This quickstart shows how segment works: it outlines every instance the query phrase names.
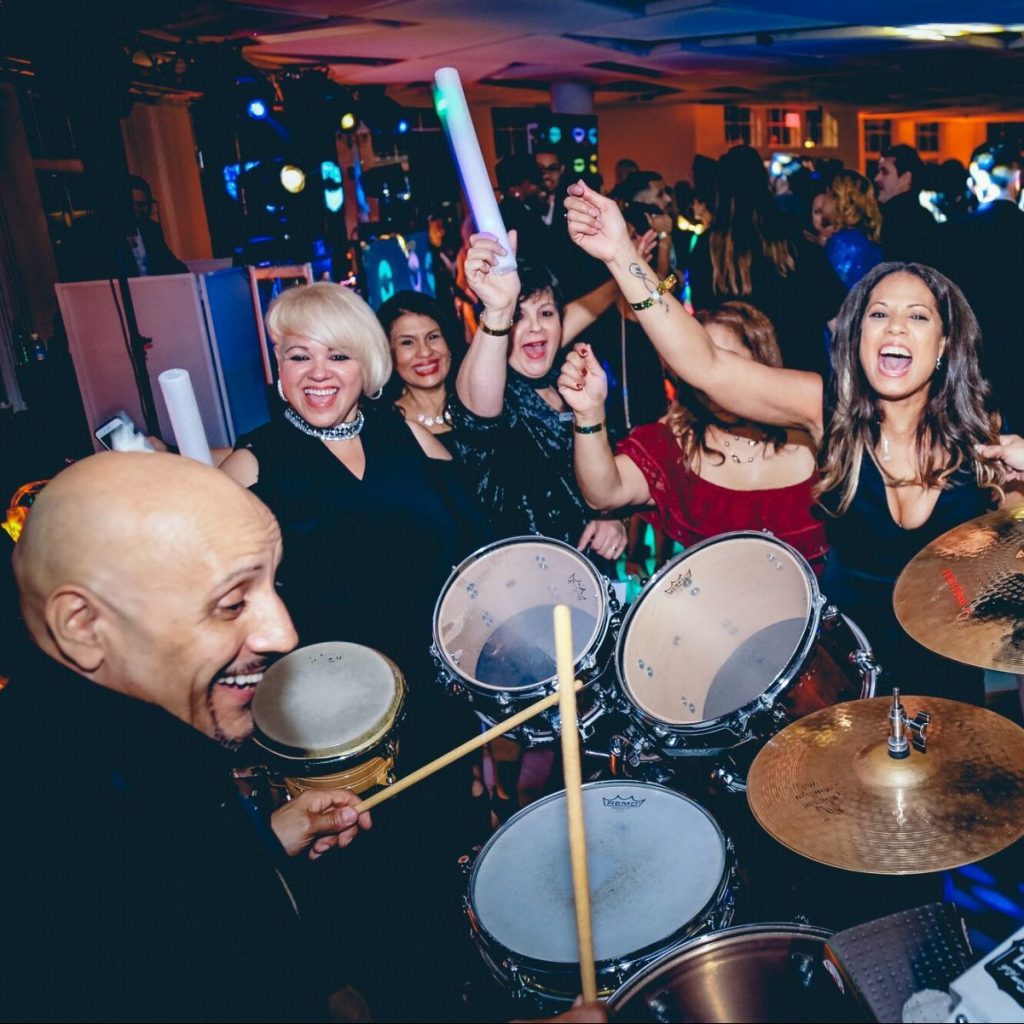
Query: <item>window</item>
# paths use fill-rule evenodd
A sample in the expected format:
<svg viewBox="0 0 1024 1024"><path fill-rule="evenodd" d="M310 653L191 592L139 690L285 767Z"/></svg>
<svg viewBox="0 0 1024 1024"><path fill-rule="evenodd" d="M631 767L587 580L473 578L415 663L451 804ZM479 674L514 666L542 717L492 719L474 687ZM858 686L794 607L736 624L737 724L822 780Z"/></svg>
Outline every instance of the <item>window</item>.
<svg viewBox="0 0 1024 1024"><path fill-rule="evenodd" d="M986 141L1006 143L1019 149L1024 149L1024 122L1017 121L1013 122L988 122L986 133Z"/></svg>
<svg viewBox="0 0 1024 1024"><path fill-rule="evenodd" d="M939 153L939 122L916 123L916 148L921 153Z"/></svg>
<svg viewBox="0 0 1024 1024"><path fill-rule="evenodd" d="M790 146L796 144L799 140L801 125L801 117L799 112L786 110L779 108L769 108L766 112L766 144L773 146Z"/></svg>
<svg viewBox="0 0 1024 1024"><path fill-rule="evenodd" d="M888 119L865 119L864 124L864 147L866 152L873 153L881 153L891 145L892 135L892 122Z"/></svg>
<svg viewBox="0 0 1024 1024"><path fill-rule="evenodd" d="M741 144L752 145L751 107L725 106L724 111L724 128L725 142L733 144L743 143Z"/></svg>

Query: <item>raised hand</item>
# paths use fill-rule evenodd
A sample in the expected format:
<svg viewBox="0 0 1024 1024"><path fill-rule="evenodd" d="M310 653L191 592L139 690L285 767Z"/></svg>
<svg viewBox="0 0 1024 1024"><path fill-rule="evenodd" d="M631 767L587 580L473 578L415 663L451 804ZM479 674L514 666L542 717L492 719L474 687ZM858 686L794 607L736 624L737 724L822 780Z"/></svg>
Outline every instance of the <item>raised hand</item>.
<svg viewBox="0 0 1024 1024"><path fill-rule="evenodd" d="M567 213L570 238L587 253L608 263L620 252L633 253L627 226L615 201L598 193L580 181L570 186L564 203Z"/></svg>
<svg viewBox="0 0 1024 1024"><path fill-rule="evenodd" d="M467 283L487 309L511 316L519 297L520 285L519 276L516 271L500 274L492 273L499 255L503 255L506 250L489 234L473 234L470 239L470 245L465 262ZM514 252L517 242L516 233L513 229L508 235ZM505 325L488 321L489 326L497 328Z"/></svg>
<svg viewBox="0 0 1024 1024"><path fill-rule="evenodd" d="M588 345L579 344L566 356L557 383L558 390L566 404L573 412L576 417L587 425L601 421L604 417L604 407L608 389L606 376L603 368Z"/></svg>

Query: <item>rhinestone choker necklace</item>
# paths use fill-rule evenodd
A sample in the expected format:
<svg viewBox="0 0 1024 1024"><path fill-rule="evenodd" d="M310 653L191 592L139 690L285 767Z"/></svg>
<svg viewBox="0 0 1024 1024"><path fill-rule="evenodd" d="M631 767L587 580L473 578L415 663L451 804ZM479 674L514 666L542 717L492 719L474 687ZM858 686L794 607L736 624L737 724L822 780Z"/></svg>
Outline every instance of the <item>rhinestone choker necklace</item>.
<svg viewBox="0 0 1024 1024"><path fill-rule="evenodd" d="M284 411L285 418L294 426L305 434L326 441L346 440L354 438L359 435L364 423L364 415L362 411L358 411L356 417L351 421L324 428L316 427L310 424L289 406Z"/></svg>

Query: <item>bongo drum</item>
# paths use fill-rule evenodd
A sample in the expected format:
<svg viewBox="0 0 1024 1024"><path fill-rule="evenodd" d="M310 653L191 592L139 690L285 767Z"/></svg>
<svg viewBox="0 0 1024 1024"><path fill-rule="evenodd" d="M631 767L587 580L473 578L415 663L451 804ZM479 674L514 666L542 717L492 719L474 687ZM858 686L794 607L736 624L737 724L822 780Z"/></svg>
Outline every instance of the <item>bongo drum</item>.
<svg viewBox="0 0 1024 1024"><path fill-rule="evenodd" d="M392 770L398 747L397 731L407 690L402 673L392 661L378 651L355 643L329 642L298 648L270 666L257 688L251 707L255 725L254 742L270 755L271 767L283 774L288 791L293 797L307 789L344 788L358 794L393 781Z"/></svg>

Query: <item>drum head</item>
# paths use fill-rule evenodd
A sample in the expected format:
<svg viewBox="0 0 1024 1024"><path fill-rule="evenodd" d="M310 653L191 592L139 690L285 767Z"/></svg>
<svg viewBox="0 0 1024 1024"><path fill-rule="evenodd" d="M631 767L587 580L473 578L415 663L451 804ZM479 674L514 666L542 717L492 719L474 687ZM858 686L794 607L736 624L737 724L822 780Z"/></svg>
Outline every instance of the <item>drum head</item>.
<svg viewBox="0 0 1024 1024"><path fill-rule="evenodd" d="M809 565L794 549L768 536L754 533L727 534L699 544L673 559L653 578L630 610L619 637L616 656L619 677L627 697L648 717L673 725L686 725L718 719L748 705L768 690L805 651L813 637L818 615L817 585Z"/></svg>
<svg viewBox="0 0 1024 1024"><path fill-rule="evenodd" d="M382 742L393 726L404 700L405 683L396 665L379 652L355 643L331 642L299 648L270 666L256 690L252 705L257 743L278 756L311 759L364 752Z"/></svg>
<svg viewBox="0 0 1024 1024"><path fill-rule="evenodd" d="M595 954L596 961L612 961L663 943L699 915L716 898L725 877L726 844L717 824L702 807L680 794L649 783L608 781L584 785L583 795ZM491 838L478 857L470 882L470 905L481 930L516 955L557 965L579 962L564 792L545 797L516 814Z"/></svg>
<svg viewBox="0 0 1024 1024"><path fill-rule="evenodd" d="M819 1024L870 1020L851 995L842 993L823 966L824 947L830 933L822 929L792 924L766 924L732 928L693 940L651 965L620 988L607 1003L616 1021L726 1022L815 1022Z"/></svg>
<svg viewBox="0 0 1024 1024"><path fill-rule="evenodd" d="M570 606L575 663L597 646L605 631L608 599L604 584L595 569L578 551L563 543L548 539L525 537L494 544L474 554L456 569L442 593L434 613L435 646L447 664L467 682L486 688L511 691L527 689L553 679L556 675L552 610L560 602Z"/></svg>

